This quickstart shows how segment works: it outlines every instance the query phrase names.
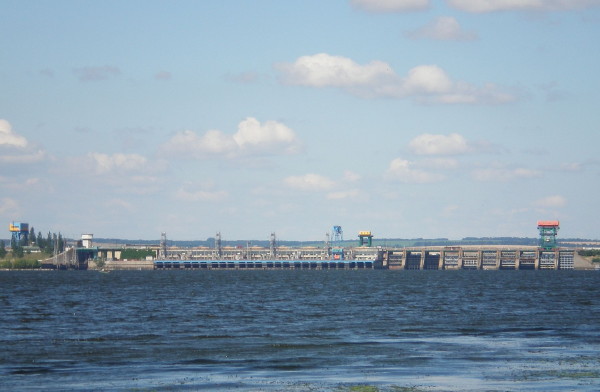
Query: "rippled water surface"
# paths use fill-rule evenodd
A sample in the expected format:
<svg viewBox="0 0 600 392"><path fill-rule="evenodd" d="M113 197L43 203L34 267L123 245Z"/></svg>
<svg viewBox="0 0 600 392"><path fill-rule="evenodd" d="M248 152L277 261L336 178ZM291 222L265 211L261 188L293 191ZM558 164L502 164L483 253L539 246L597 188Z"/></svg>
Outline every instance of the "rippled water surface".
<svg viewBox="0 0 600 392"><path fill-rule="evenodd" d="M181 390L390 391L531 391L600 390L600 273L591 271L364 271L130 271L103 273L88 271L32 272L0 272L0 390Z"/></svg>

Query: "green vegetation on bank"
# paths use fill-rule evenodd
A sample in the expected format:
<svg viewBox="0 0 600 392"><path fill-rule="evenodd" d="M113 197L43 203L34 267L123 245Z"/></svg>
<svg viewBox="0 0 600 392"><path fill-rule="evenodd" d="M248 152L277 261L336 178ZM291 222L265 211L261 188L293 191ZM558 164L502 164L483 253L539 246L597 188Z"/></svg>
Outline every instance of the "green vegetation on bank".
<svg viewBox="0 0 600 392"><path fill-rule="evenodd" d="M600 249L586 249L584 250L577 251L580 256L587 257L600 256Z"/></svg>
<svg viewBox="0 0 600 392"><path fill-rule="evenodd" d="M578 254L583 257L592 257L591 261L594 263L600 263L600 253L600 249L585 249L587 250L582 250L578 251Z"/></svg>
<svg viewBox="0 0 600 392"><path fill-rule="evenodd" d="M38 260L40 254L25 254L19 258L13 257L12 253L8 252L2 257L0 257L0 269L37 269L41 268L41 264Z"/></svg>
<svg viewBox="0 0 600 392"><path fill-rule="evenodd" d="M121 253L120 259L123 260L127 259L128 260L142 260L146 259L147 256L156 257L156 255L155 251L147 249L124 249Z"/></svg>

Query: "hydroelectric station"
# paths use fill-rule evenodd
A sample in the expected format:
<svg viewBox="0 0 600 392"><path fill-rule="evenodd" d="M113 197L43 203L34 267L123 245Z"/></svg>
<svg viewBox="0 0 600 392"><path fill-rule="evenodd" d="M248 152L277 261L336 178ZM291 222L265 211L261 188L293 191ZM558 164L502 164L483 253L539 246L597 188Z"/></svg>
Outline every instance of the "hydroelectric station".
<svg viewBox="0 0 600 392"><path fill-rule="evenodd" d="M93 246L93 234L84 234L78 245L61 254L43 261L43 266L47 268L105 269L184 270L354 270L372 269L403 270L556 270L589 269L594 268L578 255L575 248L560 248L556 239L560 226L558 221L539 221L537 226L539 233L539 242L537 246L449 246L393 247L373 246L373 234L369 231L359 231L356 246L344 246L342 226L333 226L323 246L305 247L279 246L275 233L270 234L269 246L253 246L249 243L244 246L224 246L220 232L216 233L213 247L184 247L168 246L166 233L162 233L159 244L152 246ZM152 254L141 260L122 259L121 254L126 248L146 249Z"/></svg>

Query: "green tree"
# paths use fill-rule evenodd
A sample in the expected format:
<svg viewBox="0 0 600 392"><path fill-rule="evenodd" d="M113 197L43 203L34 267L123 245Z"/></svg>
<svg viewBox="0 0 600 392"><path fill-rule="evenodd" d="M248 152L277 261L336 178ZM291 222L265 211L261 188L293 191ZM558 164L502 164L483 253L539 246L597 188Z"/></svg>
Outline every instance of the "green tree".
<svg viewBox="0 0 600 392"><path fill-rule="evenodd" d="M32 226L29 233L29 241L32 245L33 244L36 242L36 236L35 231L33 226Z"/></svg>
<svg viewBox="0 0 600 392"><path fill-rule="evenodd" d="M64 240L61 233L59 232L57 241L58 251L60 253L62 253L64 250Z"/></svg>
<svg viewBox="0 0 600 392"><path fill-rule="evenodd" d="M37 235L36 243L39 248L43 250L45 248L44 243L41 232L38 232Z"/></svg>
<svg viewBox="0 0 600 392"><path fill-rule="evenodd" d="M7 253L6 246L4 240L0 240L0 259L4 259L6 257Z"/></svg>
<svg viewBox="0 0 600 392"><path fill-rule="evenodd" d="M12 251L12 255L14 259L22 258L24 256L24 252L23 247L19 246L18 246Z"/></svg>
<svg viewBox="0 0 600 392"><path fill-rule="evenodd" d="M46 253L51 254L54 252L54 244L53 240L52 235L49 231L46 240L45 248L44 248Z"/></svg>

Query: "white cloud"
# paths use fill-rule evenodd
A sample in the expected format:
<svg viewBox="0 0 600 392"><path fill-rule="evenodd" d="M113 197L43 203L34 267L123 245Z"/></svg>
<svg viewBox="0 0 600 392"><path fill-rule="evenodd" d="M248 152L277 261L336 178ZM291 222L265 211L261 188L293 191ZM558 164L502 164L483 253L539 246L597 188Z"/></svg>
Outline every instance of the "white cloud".
<svg viewBox="0 0 600 392"><path fill-rule="evenodd" d="M268 121L261 123L254 118L249 117L239 123L237 132L232 135L228 135L218 130L210 130L201 135L189 130L179 132L161 147L161 153L171 156L175 156L191 158L207 158L211 156L222 156L228 158L233 158L240 155L256 155L265 154L269 155L280 154L291 154L298 153L301 149L301 144L294 132L284 124L274 121Z"/></svg>
<svg viewBox="0 0 600 392"><path fill-rule="evenodd" d="M233 139L242 151L261 152L272 152L281 151L286 154L294 153L298 152L299 144L295 134L292 130L283 124L275 121L267 121L262 124L254 118L248 117L238 125L238 131L233 135Z"/></svg>
<svg viewBox="0 0 600 392"><path fill-rule="evenodd" d="M134 171L143 169L147 163L147 158L137 154L127 154L117 153L112 155L100 153L89 153L88 157L91 161L97 174L103 174L116 171Z"/></svg>
<svg viewBox="0 0 600 392"><path fill-rule="evenodd" d="M463 30L459 23L454 17L442 16L437 18L421 28L407 33L406 35L410 38L415 39L426 39L452 41L467 41L476 39L478 37L475 33Z"/></svg>
<svg viewBox="0 0 600 392"><path fill-rule="evenodd" d="M419 10L427 8L430 4L430 0L351 0L351 4L356 7L362 9L373 12L399 12Z"/></svg>
<svg viewBox="0 0 600 392"><path fill-rule="evenodd" d="M6 120L0 118L0 163L11 164L29 164L39 162L43 160L47 157L46 153L42 150L37 148L33 145L24 137L14 132L10 123Z"/></svg>
<svg viewBox="0 0 600 392"><path fill-rule="evenodd" d="M559 166L561 170L569 172L577 172L582 170L582 166L581 163L575 162L572 162L568 163L564 163Z"/></svg>
<svg viewBox="0 0 600 392"><path fill-rule="evenodd" d="M175 198L179 200L190 202L205 201L209 201L214 202L223 200L227 198L229 194L225 191L211 191L205 190L189 191L181 187L175 194Z"/></svg>
<svg viewBox="0 0 600 392"><path fill-rule="evenodd" d="M415 153L419 155L457 155L469 152L471 149L467 141L462 135L455 133L448 135L438 135L426 133L418 136L411 140L408 147Z"/></svg>
<svg viewBox="0 0 600 392"><path fill-rule="evenodd" d="M40 178L28 178L23 181L17 181L17 179L10 177L6 177L0 176L0 183L4 189L30 190L35 187L37 187L40 183Z"/></svg>
<svg viewBox="0 0 600 392"><path fill-rule="evenodd" d="M415 168L415 163L401 158L397 158L392 160L386 173L386 178L408 183L429 183L442 181L445 177L440 174Z"/></svg>
<svg viewBox="0 0 600 392"><path fill-rule="evenodd" d="M15 151L2 153L0 150L0 163L15 164L27 164L39 162L45 159L47 156L45 152L41 150L36 151L16 152Z"/></svg>
<svg viewBox="0 0 600 392"><path fill-rule="evenodd" d="M360 65L348 58L340 56L334 56L324 53L317 54L299 57L293 64L285 63L276 64L276 68L281 72L283 82L288 84L315 87L329 87L354 88L360 86L376 85L386 80L397 78L396 75L388 64L380 61L373 61L366 65Z"/></svg>
<svg viewBox="0 0 600 392"><path fill-rule="evenodd" d="M401 77L393 71L390 65L381 61L373 61L365 65L361 65L348 58L340 56L334 56L324 53L314 55L302 56L292 63L282 63L274 65L280 74L280 81L285 84L306 86L319 88L330 87L339 88L351 94L366 98L380 97L401 99L406 98L412 98L423 103L505 103L515 99L511 94L504 92L494 85L489 83L480 88L463 81L453 81L442 68L436 65L421 65L410 69L406 77Z"/></svg>
<svg viewBox="0 0 600 392"><path fill-rule="evenodd" d="M477 181L510 181L520 179L528 179L541 177L541 173L539 171L530 169L522 168L511 169L503 168L489 168L487 169L477 169L472 172L472 178Z"/></svg>
<svg viewBox="0 0 600 392"><path fill-rule="evenodd" d="M567 205L567 199L560 195L553 195L535 201L534 204L536 207L543 208L556 208L563 207Z"/></svg>
<svg viewBox="0 0 600 392"><path fill-rule="evenodd" d="M301 176L291 176L284 179L284 183L287 187L298 190L307 191L325 191L330 189L334 187L334 182L328 178L320 175L316 174L309 173Z"/></svg>
<svg viewBox="0 0 600 392"><path fill-rule="evenodd" d="M0 146L6 146L26 148L28 144L27 139L13 132L11 124L6 120L0 118Z"/></svg>
<svg viewBox="0 0 600 392"><path fill-rule="evenodd" d="M582 9L600 5L600 1L596 0L445 0L454 8L464 11L476 13L480 13L500 11L556 11Z"/></svg>
<svg viewBox="0 0 600 392"><path fill-rule="evenodd" d="M360 174L353 172L349 170L346 170L344 173L343 177L345 181L350 182L355 182L361 179L361 178Z"/></svg>
<svg viewBox="0 0 600 392"><path fill-rule="evenodd" d="M327 194L327 199L333 200L354 199L355 199L361 196L361 191L357 189L352 189L348 190L332 192L331 192Z"/></svg>

